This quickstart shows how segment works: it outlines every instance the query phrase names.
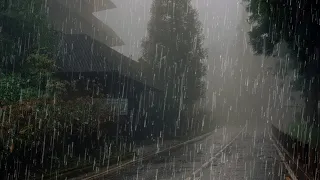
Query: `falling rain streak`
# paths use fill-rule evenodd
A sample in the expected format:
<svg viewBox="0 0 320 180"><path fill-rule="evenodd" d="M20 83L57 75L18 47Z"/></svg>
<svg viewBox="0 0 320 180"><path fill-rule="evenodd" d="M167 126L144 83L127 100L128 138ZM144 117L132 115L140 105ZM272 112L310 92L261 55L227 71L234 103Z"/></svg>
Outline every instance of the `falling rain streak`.
<svg viewBox="0 0 320 180"><path fill-rule="evenodd" d="M1 150L0 179L185 179L319 179L318 139L320 132L318 120L319 88L319 32L319 2L315 0L268 1L264 0L57 0L35 1L31 0L17 1L3 0L0 4L0 142Z"/></svg>

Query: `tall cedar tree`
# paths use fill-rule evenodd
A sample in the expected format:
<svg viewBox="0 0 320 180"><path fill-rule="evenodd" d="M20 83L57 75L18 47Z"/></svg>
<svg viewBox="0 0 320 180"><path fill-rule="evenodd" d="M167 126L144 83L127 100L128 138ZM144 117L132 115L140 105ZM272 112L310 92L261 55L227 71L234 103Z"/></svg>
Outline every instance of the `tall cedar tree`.
<svg viewBox="0 0 320 180"><path fill-rule="evenodd" d="M180 119L182 119L182 112L192 112L193 106L198 99L204 95L205 91L205 83L202 78L206 75L204 60L207 58L206 51L203 47L203 43L204 37L202 33L202 27L201 23L198 19L197 11L191 6L191 0L154 0L151 9L151 18L148 25L148 33L142 44L143 51L141 61L150 65L152 69L145 70L158 82L163 82L165 87L165 95L162 112L163 112L163 118L168 120L167 125L176 129L180 127Z"/></svg>

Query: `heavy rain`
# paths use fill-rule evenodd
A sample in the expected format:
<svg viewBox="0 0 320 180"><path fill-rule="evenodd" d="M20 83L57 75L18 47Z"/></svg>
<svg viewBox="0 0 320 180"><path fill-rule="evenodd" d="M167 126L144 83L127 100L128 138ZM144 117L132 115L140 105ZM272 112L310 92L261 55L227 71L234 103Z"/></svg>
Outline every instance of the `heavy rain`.
<svg viewBox="0 0 320 180"><path fill-rule="evenodd" d="M316 0L0 0L0 179L23 179L28 180L69 179L152 180L295 180L320 179L319 117L320 33L320 1Z"/></svg>

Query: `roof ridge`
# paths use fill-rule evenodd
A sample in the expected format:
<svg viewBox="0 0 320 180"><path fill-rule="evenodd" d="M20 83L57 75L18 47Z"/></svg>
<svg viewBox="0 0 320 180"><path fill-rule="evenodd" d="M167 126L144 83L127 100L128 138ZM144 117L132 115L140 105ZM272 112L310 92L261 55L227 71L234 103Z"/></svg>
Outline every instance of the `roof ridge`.
<svg viewBox="0 0 320 180"><path fill-rule="evenodd" d="M115 4L110 0L53 0L66 7L67 8L71 9L76 10L80 13L83 11L81 10L85 10L88 12L92 13L105 10L117 8Z"/></svg>
<svg viewBox="0 0 320 180"><path fill-rule="evenodd" d="M81 6L83 0L66 0L68 1L62 0L51 0L49 7L52 9L49 11L50 15L48 16L52 23L55 30L60 31L66 34L86 34L103 43L111 47L116 46L120 46L125 45L123 41L117 34L114 30L105 23L100 20L92 13L85 8ZM76 1L79 3L72 4Z"/></svg>
<svg viewBox="0 0 320 180"><path fill-rule="evenodd" d="M85 0L86 1L92 5L93 7L94 5L94 11L92 12L96 12L105 10L117 8L115 4L110 0ZM99 4L97 5L96 7L96 2L98 1ZM100 3L104 3L102 4L100 4Z"/></svg>

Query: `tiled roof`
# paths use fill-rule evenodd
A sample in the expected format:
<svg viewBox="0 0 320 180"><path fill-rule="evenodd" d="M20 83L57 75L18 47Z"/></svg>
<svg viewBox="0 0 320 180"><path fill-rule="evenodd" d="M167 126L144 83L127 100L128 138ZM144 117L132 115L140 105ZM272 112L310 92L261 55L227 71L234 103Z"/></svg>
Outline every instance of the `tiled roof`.
<svg viewBox="0 0 320 180"><path fill-rule="evenodd" d="M153 77L143 75L141 68L141 64L125 56L102 43L93 39L89 36L85 35L64 35L63 41L57 64L60 72L119 72L121 75L129 77L146 85L157 89L161 90L160 86L153 81Z"/></svg>
<svg viewBox="0 0 320 180"><path fill-rule="evenodd" d="M116 7L111 1L103 0L49 0L49 12L48 17L50 22L55 30L67 34L86 34L99 41L109 46L120 46L124 45L124 43L114 30L104 23L98 19L93 15L94 10L100 8L105 7L109 4L110 8ZM101 6L98 2L100 2Z"/></svg>
<svg viewBox="0 0 320 180"><path fill-rule="evenodd" d="M93 8L93 12L94 12L110 9L116 8L116 5L110 0L86 0Z"/></svg>
<svg viewBox="0 0 320 180"><path fill-rule="evenodd" d="M90 12L90 14L94 12L110 9L116 8L116 5L110 0L49 0L52 2L57 2L65 7L76 11L80 13L86 12Z"/></svg>

